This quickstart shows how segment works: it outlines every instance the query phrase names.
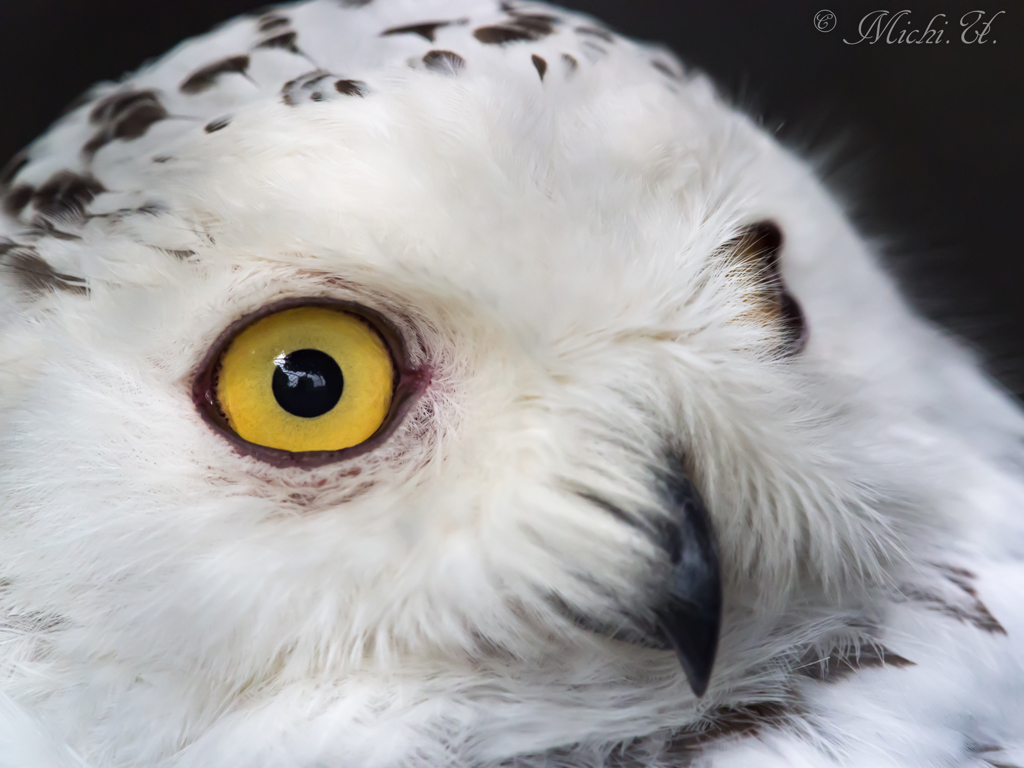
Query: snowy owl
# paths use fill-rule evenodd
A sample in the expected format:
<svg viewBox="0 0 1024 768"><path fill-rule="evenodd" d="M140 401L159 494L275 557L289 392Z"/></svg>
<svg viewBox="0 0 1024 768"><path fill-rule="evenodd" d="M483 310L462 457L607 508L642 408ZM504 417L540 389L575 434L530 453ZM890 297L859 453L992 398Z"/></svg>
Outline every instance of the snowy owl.
<svg viewBox="0 0 1024 768"><path fill-rule="evenodd" d="M964 349L912 313L810 164L792 155L664 49L622 38L591 18L538 3L491 0L312 0L237 19L118 82L97 85L0 177L0 768L615 768L827 766L1024 766L1024 416Z"/></svg>

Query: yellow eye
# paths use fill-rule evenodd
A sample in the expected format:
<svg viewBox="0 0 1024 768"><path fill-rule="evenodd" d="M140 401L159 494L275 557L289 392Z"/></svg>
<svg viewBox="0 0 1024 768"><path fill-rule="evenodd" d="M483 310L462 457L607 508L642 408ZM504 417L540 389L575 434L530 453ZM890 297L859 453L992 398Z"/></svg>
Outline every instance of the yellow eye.
<svg viewBox="0 0 1024 768"><path fill-rule="evenodd" d="M355 446L367 440L379 429L389 412L395 388L395 371L388 348L378 333L363 319L354 314L322 306L309 306L284 310L258 320L238 333L222 353L212 381L212 397L230 428L242 439L266 447L292 452L333 451Z"/></svg>

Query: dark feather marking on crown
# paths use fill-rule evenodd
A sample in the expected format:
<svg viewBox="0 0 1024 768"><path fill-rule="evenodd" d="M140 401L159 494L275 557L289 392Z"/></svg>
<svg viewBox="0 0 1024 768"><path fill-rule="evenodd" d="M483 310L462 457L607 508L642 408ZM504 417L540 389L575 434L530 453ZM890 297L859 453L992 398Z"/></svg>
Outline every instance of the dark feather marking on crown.
<svg viewBox="0 0 1024 768"><path fill-rule="evenodd" d="M56 173L35 190L31 201L37 212L44 216L56 218L83 218L88 204L98 195L106 191L102 183L92 176L65 170Z"/></svg>
<svg viewBox="0 0 1024 768"><path fill-rule="evenodd" d="M190 95L199 94L213 87L221 76L227 74L237 74L246 75L250 62L250 57L246 55L235 55L212 63L192 72L178 87L181 92Z"/></svg>
<svg viewBox="0 0 1024 768"><path fill-rule="evenodd" d="M461 70L465 68L466 63L464 58L458 54L452 51L440 49L430 51L423 56L423 62L427 69L433 71L448 74L456 74Z"/></svg>
<svg viewBox="0 0 1024 768"><path fill-rule="evenodd" d="M268 13L258 19L257 24L258 31L263 32L269 31L290 25L290 20L286 17L273 13Z"/></svg>
<svg viewBox="0 0 1024 768"><path fill-rule="evenodd" d="M365 82L351 79L340 79L334 82L334 87L337 92L343 95L349 96L364 97L369 91L368 87Z"/></svg>
<svg viewBox="0 0 1024 768"><path fill-rule="evenodd" d="M0 270L14 275L25 292L38 295L53 291L64 291L83 296L89 292L85 281L81 278L57 272L42 258L34 247L10 241L0 241Z"/></svg>
<svg viewBox="0 0 1024 768"><path fill-rule="evenodd" d="M524 13L508 10L509 16L508 21L498 24L481 26L474 30L473 34L476 39L485 44L503 44L522 41L536 41L554 33L555 29L554 25L559 21L558 17L547 14L534 14Z"/></svg>
<svg viewBox="0 0 1024 768"><path fill-rule="evenodd" d="M301 76L285 83L282 88L282 102L287 106L297 106L300 102L299 96L304 95L309 95L306 91L307 86L314 84L329 76L329 73L318 70L313 73Z"/></svg>
<svg viewBox="0 0 1024 768"><path fill-rule="evenodd" d="M297 33L293 31L289 31L272 37L262 41L256 44L255 48L260 49L278 49L285 50L294 54L301 55L301 52L296 43Z"/></svg>
<svg viewBox="0 0 1024 768"><path fill-rule="evenodd" d="M444 27L469 23L467 19L461 19L453 21L430 21L389 28L380 33L380 37L408 34L413 34L418 35L429 42L435 42L437 30Z"/></svg>
<svg viewBox="0 0 1024 768"><path fill-rule="evenodd" d="M231 117L222 117L212 121L205 126L204 130L207 134L211 134L221 130L229 126L231 122Z"/></svg>
<svg viewBox="0 0 1024 768"><path fill-rule="evenodd" d="M115 140L131 141L144 135L153 124L168 118L169 114L160 102L155 90L130 90L114 94L100 101L90 115L90 122L100 126L98 130L82 149L83 154L90 158L105 145Z"/></svg>
<svg viewBox="0 0 1024 768"><path fill-rule="evenodd" d="M543 82L548 66L546 60L540 56L532 53L531 60L539 75L541 81Z"/></svg>

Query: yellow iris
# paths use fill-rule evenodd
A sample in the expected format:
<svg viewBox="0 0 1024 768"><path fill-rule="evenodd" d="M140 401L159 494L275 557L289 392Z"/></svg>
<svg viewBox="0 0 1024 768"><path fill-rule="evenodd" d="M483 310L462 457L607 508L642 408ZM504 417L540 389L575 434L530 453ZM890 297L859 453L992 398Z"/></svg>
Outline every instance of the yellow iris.
<svg viewBox="0 0 1024 768"><path fill-rule="evenodd" d="M214 388L217 402L231 429L242 439L266 447L295 452L337 450L361 444L377 431L389 412L394 388L394 369L389 351L378 333L367 322L356 315L325 307L310 306L285 310L263 318L242 330L230 343L222 355Z"/></svg>

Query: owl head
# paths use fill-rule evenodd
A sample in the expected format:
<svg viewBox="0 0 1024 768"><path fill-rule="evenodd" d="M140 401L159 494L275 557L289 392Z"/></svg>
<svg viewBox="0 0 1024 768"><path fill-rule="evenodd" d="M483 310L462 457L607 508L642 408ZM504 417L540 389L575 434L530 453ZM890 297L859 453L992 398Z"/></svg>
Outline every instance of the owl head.
<svg viewBox="0 0 1024 768"><path fill-rule="evenodd" d="M591 19L540 4L315 0L232 22L118 83L99 86L5 172L0 248L0 602L10 636L1 654L8 694L87 756L126 765L219 764L344 756L350 765L440 765L457 753L484 762L594 737L620 739L696 720L707 707L755 692L773 693L807 646L867 631L887 584L925 558L956 492L957 445L974 444L1011 414L958 349L910 313L811 165L791 154L664 50L622 39Z"/></svg>

